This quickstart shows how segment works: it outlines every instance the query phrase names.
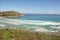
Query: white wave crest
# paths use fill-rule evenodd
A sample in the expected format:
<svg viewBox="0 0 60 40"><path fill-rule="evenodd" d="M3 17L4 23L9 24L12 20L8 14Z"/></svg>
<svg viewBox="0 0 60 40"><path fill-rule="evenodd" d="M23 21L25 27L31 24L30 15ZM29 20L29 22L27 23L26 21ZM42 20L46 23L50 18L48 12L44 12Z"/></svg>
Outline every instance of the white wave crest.
<svg viewBox="0 0 60 40"><path fill-rule="evenodd" d="M6 23L18 25L23 24L28 24L39 25L60 25L60 22L55 22L45 21L41 21L29 20L24 20L12 19L3 19L5 20L0 22L5 22Z"/></svg>
<svg viewBox="0 0 60 40"><path fill-rule="evenodd" d="M36 29L35 30L35 31L40 32L58 32L58 31L46 30L48 29L42 28L38 28Z"/></svg>
<svg viewBox="0 0 60 40"><path fill-rule="evenodd" d="M0 24L0 26L4 26L6 25Z"/></svg>
<svg viewBox="0 0 60 40"><path fill-rule="evenodd" d="M39 29L35 29L35 31L42 32L46 32L50 31L44 28L37 28Z"/></svg>
<svg viewBox="0 0 60 40"><path fill-rule="evenodd" d="M50 27L58 29L60 29L60 26L50 26Z"/></svg>
<svg viewBox="0 0 60 40"><path fill-rule="evenodd" d="M26 20L14 19L3 19L5 20L0 19L0 22L4 23L17 25L26 24L39 25L39 26L42 25L60 25L60 22L56 22L44 21L40 21L30 20ZM55 31L51 31L46 29L42 27L41 28L39 27L27 27L30 28L34 28L36 30L34 31L45 32L57 32ZM0 24L0 26L6 26L1 24ZM55 28L57 28L56 27L52 27ZM57 27L58 28L60 28L60 27Z"/></svg>

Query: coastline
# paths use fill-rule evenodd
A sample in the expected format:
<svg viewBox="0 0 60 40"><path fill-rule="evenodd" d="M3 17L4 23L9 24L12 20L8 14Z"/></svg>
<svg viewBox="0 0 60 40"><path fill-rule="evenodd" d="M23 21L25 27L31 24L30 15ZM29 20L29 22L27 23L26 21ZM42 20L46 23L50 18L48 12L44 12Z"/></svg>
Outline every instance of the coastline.
<svg viewBox="0 0 60 40"><path fill-rule="evenodd" d="M22 17L23 15L22 13L21 15L15 16L0 16L1 20L3 18L7 18L16 17L20 17L18 16Z"/></svg>

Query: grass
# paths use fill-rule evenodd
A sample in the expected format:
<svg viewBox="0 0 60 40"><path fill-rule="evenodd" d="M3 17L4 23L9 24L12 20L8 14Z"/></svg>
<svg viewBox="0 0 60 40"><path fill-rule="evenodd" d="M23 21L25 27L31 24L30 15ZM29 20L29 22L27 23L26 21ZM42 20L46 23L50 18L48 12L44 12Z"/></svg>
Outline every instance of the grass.
<svg viewBox="0 0 60 40"><path fill-rule="evenodd" d="M44 33L32 32L22 30L14 29L7 29L9 28L1 29L0 27L0 40L60 40L60 35L52 35Z"/></svg>

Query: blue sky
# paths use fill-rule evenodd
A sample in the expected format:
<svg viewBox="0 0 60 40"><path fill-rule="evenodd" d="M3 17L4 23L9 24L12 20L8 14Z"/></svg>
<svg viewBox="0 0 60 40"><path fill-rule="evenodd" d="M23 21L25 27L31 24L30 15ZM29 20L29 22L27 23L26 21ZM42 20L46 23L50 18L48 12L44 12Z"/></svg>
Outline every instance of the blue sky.
<svg viewBox="0 0 60 40"><path fill-rule="evenodd" d="M52 14L53 13L60 14L60 0L0 0L0 11L17 11L23 13L48 13Z"/></svg>

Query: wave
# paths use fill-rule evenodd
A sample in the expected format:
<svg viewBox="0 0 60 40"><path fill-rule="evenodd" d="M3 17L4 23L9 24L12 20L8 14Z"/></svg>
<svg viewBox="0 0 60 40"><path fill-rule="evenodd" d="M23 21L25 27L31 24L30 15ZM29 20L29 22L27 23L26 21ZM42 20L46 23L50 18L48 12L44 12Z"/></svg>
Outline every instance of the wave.
<svg viewBox="0 0 60 40"><path fill-rule="evenodd" d="M58 28L56 29L60 28L60 22L56 22L48 21L41 21L31 20L27 20L15 19L0 19L0 23L4 23L8 24L18 25L20 28L21 24L32 24L27 27L24 28L29 29L34 29L35 31L42 32L56 32L58 31L50 30L49 30L45 28L39 26L41 25L45 25L43 26L48 25L59 25L59 27L49 26L52 28ZM6 25L0 24L0 26L4 26ZM39 25L37 26L30 26L32 25ZM24 25L21 27L23 27L28 25ZM11 26L12 26L13 25L11 25Z"/></svg>
<svg viewBox="0 0 60 40"><path fill-rule="evenodd" d="M42 28L38 28L34 30L36 31L41 32L48 32L50 31L46 29L41 27Z"/></svg>
<svg viewBox="0 0 60 40"><path fill-rule="evenodd" d="M6 20L0 20L0 22L5 23L17 25L19 25L19 23L18 23L13 20L12 21L8 20L4 19Z"/></svg>
<svg viewBox="0 0 60 40"><path fill-rule="evenodd" d="M5 22L6 23L18 25L23 24L27 24L38 25L60 25L60 22L56 22L46 21L40 21L30 20L26 20L14 19L5 19L2 21L1 19L0 22Z"/></svg>
<svg viewBox="0 0 60 40"><path fill-rule="evenodd" d="M49 26L56 29L60 29L60 26Z"/></svg>
<svg viewBox="0 0 60 40"><path fill-rule="evenodd" d="M42 27L37 27L33 26L35 27L32 26L31 28L31 26L26 29L32 29L33 27L34 31L39 32L58 32L58 30L49 30Z"/></svg>
<svg viewBox="0 0 60 40"><path fill-rule="evenodd" d="M48 30L44 28L37 28L39 29L35 29L35 31L40 32L59 32L57 31L52 31L54 30L50 31L52 30Z"/></svg>
<svg viewBox="0 0 60 40"><path fill-rule="evenodd" d="M0 24L0 26L4 26L6 25Z"/></svg>

